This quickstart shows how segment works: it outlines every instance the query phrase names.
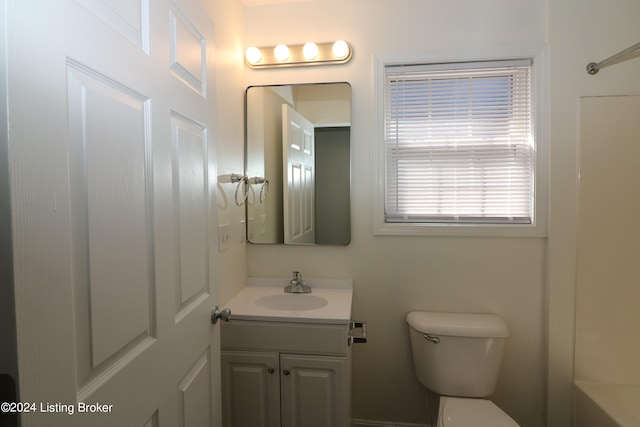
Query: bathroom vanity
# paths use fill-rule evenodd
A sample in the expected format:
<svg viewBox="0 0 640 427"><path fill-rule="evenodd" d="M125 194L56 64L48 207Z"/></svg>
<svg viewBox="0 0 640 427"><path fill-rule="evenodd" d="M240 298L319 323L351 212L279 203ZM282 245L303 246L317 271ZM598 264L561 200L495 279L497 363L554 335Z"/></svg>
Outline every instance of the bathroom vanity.
<svg viewBox="0 0 640 427"><path fill-rule="evenodd" d="M221 326L223 426L228 427L254 426L346 427L350 425L350 396L351 372L350 345L366 338L350 336L354 327L363 325L351 321L352 286L350 280L310 280L312 294L285 294L283 289L287 279L249 279L249 285L228 303L233 318Z"/></svg>

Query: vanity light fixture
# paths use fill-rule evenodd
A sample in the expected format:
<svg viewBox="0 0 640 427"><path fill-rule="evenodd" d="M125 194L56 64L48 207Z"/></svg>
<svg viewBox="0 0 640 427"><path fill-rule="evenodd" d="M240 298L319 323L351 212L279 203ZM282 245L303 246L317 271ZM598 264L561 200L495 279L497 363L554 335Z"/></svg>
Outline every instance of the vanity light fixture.
<svg viewBox="0 0 640 427"><path fill-rule="evenodd" d="M306 60L313 60L317 58L318 56L319 51L318 47L315 43L311 42L307 42L303 47L303 55Z"/></svg>
<svg viewBox="0 0 640 427"><path fill-rule="evenodd" d="M255 69L263 68L284 67L293 67L319 65L342 64L349 62L352 56L352 47L346 42L340 39L339 41L326 43L319 43L309 42L303 45L296 45L288 46L283 44L279 44L274 47L251 47L246 50L245 56L245 60L248 66Z"/></svg>
<svg viewBox="0 0 640 427"><path fill-rule="evenodd" d="M276 60L282 63L288 60L290 56L290 52L288 46L287 46L283 44L278 44L273 50Z"/></svg>
<svg viewBox="0 0 640 427"><path fill-rule="evenodd" d="M255 64L260 62L262 59L262 55L260 50L256 47L251 47L246 50L245 57L247 62L251 64Z"/></svg>
<svg viewBox="0 0 640 427"><path fill-rule="evenodd" d="M342 40L337 40L339 41L334 42L332 46L332 52L335 57L341 59L346 58L349 54L350 56L350 48L348 44L346 42Z"/></svg>

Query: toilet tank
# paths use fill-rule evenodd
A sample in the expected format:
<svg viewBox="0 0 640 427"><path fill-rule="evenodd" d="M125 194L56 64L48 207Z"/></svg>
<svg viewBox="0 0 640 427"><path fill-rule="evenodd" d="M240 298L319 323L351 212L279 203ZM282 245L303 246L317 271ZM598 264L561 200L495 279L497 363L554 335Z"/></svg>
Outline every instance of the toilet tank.
<svg viewBox="0 0 640 427"><path fill-rule="evenodd" d="M442 313L414 311L407 315L406 320L409 325L410 335L415 372L419 380L427 389L440 395L464 397L486 397L493 394L500 368L504 343L508 335L508 328L501 318L493 314Z"/></svg>

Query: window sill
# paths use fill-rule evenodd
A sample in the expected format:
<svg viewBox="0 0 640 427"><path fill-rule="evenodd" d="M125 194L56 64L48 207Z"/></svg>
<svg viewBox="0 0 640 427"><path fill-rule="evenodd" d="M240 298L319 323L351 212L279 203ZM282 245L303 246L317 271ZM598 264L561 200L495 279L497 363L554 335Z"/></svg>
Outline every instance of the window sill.
<svg viewBox="0 0 640 427"><path fill-rule="evenodd" d="M374 235L383 236L423 236L446 237L504 237L527 238L542 238L546 237L546 229L539 225L494 225L460 224L392 223L380 222L374 228Z"/></svg>

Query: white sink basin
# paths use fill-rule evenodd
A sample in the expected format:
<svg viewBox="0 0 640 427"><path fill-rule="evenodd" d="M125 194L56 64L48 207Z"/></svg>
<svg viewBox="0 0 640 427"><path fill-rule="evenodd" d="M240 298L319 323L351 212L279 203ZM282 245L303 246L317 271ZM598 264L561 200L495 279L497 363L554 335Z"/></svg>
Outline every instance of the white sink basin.
<svg viewBox="0 0 640 427"><path fill-rule="evenodd" d="M224 305L231 310L232 320L247 321L299 322L308 323L339 324L348 324L351 317L351 306L353 289L351 279L306 279L305 282L313 289L311 294L295 294L285 293L283 288L290 283L291 278L260 278L250 277L243 289Z"/></svg>
<svg viewBox="0 0 640 427"><path fill-rule="evenodd" d="M290 311L302 311L319 309L327 305L327 299L313 295L307 294L282 294L270 295L259 298L255 301L255 305L273 310Z"/></svg>

